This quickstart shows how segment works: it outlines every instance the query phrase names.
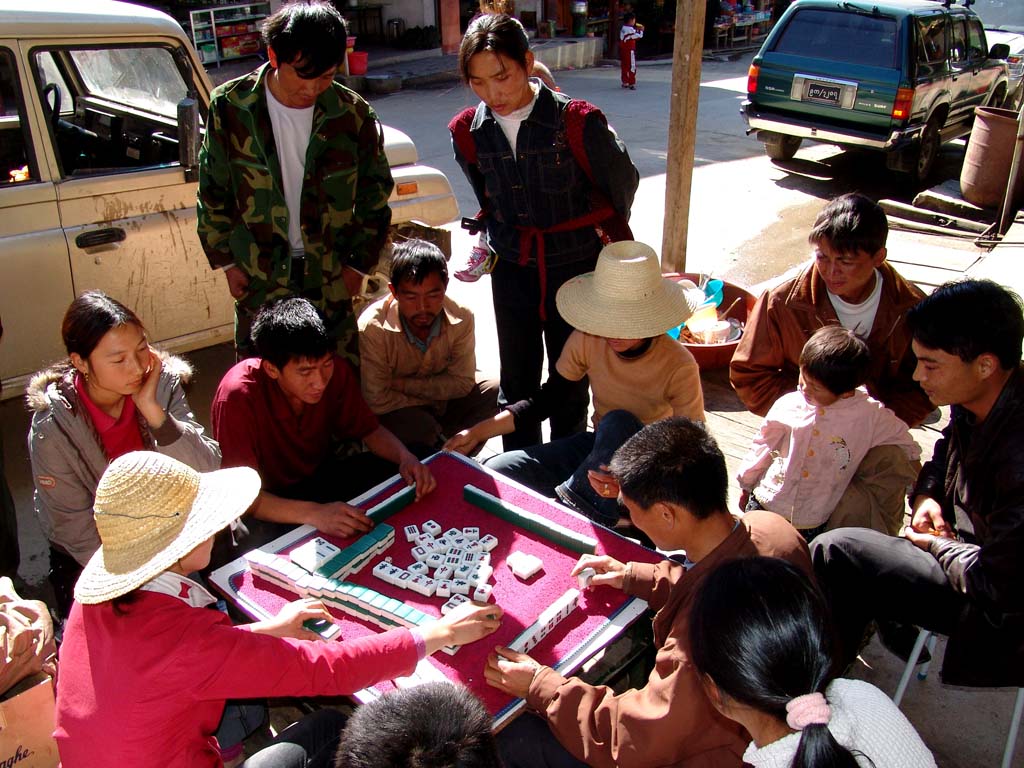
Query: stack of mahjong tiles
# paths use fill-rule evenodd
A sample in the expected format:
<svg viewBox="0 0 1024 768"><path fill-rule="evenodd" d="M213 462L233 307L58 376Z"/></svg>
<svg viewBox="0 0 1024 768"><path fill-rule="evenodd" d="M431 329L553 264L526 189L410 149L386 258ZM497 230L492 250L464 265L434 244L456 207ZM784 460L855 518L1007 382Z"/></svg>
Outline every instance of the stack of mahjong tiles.
<svg viewBox="0 0 1024 768"><path fill-rule="evenodd" d="M557 600L540 613L536 621L521 632L508 646L512 650L523 653L527 653L549 634L556 625L571 614L578 607L581 595L578 589L570 588Z"/></svg>
<svg viewBox="0 0 1024 768"><path fill-rule="evenodd" d="M492 551L499 543L497 538L490 534L482 535L478 527L453 528L443 532L440 524L433 520L426 520L421 527L406 525L403 530L407 542L413 545L411 549L412 563L406 568L397 567L390 557L377 564L372 571L373 575L389 584L413 591L425 597L449 598L440 610L444 614L471 598L481 602L489 601L493 587L489 584L493 571L490 561Z"/></svg>

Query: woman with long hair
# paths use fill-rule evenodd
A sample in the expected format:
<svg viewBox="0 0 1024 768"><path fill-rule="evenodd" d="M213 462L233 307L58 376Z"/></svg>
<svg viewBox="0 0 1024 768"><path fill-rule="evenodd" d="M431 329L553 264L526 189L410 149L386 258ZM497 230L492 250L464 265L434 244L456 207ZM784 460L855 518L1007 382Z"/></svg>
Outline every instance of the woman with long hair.
<svg viewBox="0 0 1024 768"><path fill-rule="evenodd" d="M66 618L70 610L73 588L82 568L101 544L92 515L96 486L109 462L130 450L152 449L173 457L203 472L220 466L220 448L195 419L181 384L191 378L191 367L182 359L156 352L149 344L143 323L131 309L100 291L87 291L74 300L65 314L60 331L69 357L32 377L27 392L28 405L34 411L28 438L35 490L35 510L50 545L50 574L60 618Z"/></svg>
<svg viewBox="0 0 1024 768"><path fill-rule="evenodd" d="M597 107L551 90L533 75L534 59L525 30L518 21L505 14L484 14L472 20L458 51L459 73L481 102L457 115L450 124L456 156L479 201L485 242L475 249L469 268L455 274L460 279L473 281L490 270L500 358L500 405L514 403L532 395L541 384L542 362L546 349L550 377L558 376L554 367L572 330L554 303L559 288L573 277L594 270L603 242L632 238L626 225L639 177L626 149ZM552 440L584 431L589 400L587 380L569 383L561 409L551 417ZM540 444L540 424L521 424L503 438L505 451Z"/></svg>
<svg viewBox="0 0 1024 768"><path fill-rule="evenodd" d="M832 634L823 597L807 578L790 564L777 558L754 557L725 563L708 575L695 600L689 626L692 661L704 681L709 698L721 714L743 725L753 738L743 762L758 768L934 768L935 760L908 720L882 691L863 681L835 678Z"/></svg>

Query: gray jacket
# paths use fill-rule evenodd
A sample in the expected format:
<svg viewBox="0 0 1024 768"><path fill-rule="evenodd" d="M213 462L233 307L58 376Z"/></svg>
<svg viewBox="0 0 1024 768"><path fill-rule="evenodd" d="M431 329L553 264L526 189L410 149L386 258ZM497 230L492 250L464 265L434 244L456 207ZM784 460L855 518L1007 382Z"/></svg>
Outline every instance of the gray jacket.
<svg viewBox="0 0 1024 768"><path fill-rule="evenodd" d="M35 487L34 506L43 531L49 541L84 565L99 547L100 541L93 517L94 498L99 479L109 462L92 422L79 400L74 384L74 369L66 361L34 375L25 395L29 406L34 412L28 437L28 445ZM140 430L145 448L163 453L204 472L219 469L221 456L218 443L206 435L190 409L181 382L190 380L192 372L190 365L179 358L164 355L156 397L170 417L159 430L153 431L140 415Z"/></svg>

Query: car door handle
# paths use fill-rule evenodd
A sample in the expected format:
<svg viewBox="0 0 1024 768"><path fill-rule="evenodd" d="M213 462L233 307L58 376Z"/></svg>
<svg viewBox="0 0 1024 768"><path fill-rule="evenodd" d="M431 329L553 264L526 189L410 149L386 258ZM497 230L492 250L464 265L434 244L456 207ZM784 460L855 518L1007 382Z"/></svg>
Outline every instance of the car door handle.
<svg viewBox="0 0 1024 768"><path fill-rule="evenodd" d="M75 239L76 246L83 249L102 245L124 241L126 238L126 234L123 228L117 227L109 227L90 231L79 234Z"/></svg>

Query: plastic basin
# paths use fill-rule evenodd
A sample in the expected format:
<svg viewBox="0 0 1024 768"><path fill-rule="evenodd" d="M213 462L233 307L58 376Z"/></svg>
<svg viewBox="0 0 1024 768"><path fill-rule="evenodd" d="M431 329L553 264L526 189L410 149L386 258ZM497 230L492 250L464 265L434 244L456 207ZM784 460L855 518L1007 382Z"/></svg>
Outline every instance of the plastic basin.
<svg viewBox="0 0 1024 768"><path fill-rule="evenodd" d="M682 342L691 353L702 370L709 370L728 366L739 341L738 339L717 344L694 344ZM741 299L735 308L730 312L729 317L738 319L745 324L748 316L758 298L745 289L727 281L723 281L721 310L727 309L737 297ZM699 275L692 273L668 273L666 277L677 280L688 279L696 283L699 279Z"/></svg>

